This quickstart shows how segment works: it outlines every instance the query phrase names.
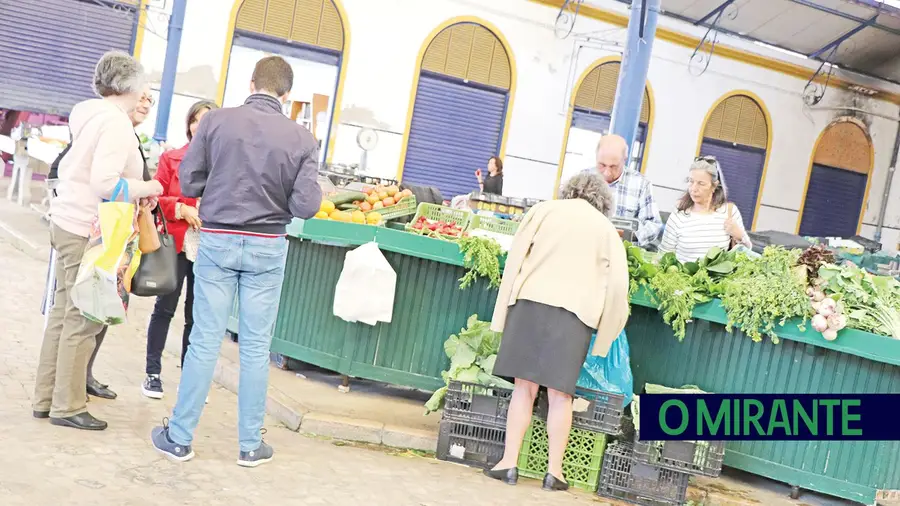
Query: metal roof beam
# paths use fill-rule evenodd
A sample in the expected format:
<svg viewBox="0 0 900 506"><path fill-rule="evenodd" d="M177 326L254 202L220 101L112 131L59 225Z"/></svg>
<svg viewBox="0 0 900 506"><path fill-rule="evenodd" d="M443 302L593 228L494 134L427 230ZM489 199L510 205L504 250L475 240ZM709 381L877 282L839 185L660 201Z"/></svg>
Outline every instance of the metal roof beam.
<svg viewBox="0 0 900 506"><path fill-rule="evenodd" d="M819 4L812 0L788 0L793 3L814 9L820 12L829 14L851 21L859 23L865 23L870 20L862 18L825 6ZM899 36L900 36L900 30L876 23L873 22L870 26L893 34Z"/></svg>
<svg viewBox="0 0 900 506"><path fill-rule="evenodd" d="M854 28L826 45L818 50L808 55L809 58L817 58L827 51L837 47L843 42L850 38L862 30L872 25L878 17L880 13L876 13L873 17L868 20L865 20Z"/></svg>
<svg viewBox="0 0 900 506"><path fill-rule="evenodd" d="M698 20L694 22L694 25L701 25L708 20L717 15L725 9L736 0L726 0L704 16Z"/></svg>

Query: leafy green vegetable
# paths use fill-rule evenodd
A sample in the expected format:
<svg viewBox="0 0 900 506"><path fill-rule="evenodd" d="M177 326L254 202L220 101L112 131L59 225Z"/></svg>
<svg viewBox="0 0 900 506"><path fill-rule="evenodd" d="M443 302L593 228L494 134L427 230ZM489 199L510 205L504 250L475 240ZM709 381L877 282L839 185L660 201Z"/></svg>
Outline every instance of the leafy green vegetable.
<svg viewBox="0 0 900 506"><path fill-rule="evenodd" d="M805 282L797 277L794 270L801 250L786 250L782 247L766 247L761 259L754 261L740 263L736 273L726 280L722 303L728 315L727 331L731 332L736 325L755 341L761 341L764 334L769 336L773 342L778 342L778 337L774 331L776 325L784 325L788 319L798 317L803 319L802 326L811 315L812 307L809 299L805 292Z"/></svg>
<svg viewBox="0 0 900 506"><path fill-rule="evenodd" d="M464 264L469 269L460 282L460 289L466 289L480 276L488 279L490 287L496 288L500 287L501 275L499 258L503 253L502 247L494 240L487 237L462 237L459 241L460 250L464 255Z"/></svg>
<svg viewBox="0 0 900 506"><path fill-rule="evenodd" d="M662 271L651 280L650 285L665 322L671 325L679 341L684 339L686 331L686 324L691 320L694 307L698 303L705 302L710 299L703 294L698 292L693 285L691 276L677 269Z"/></svg>
<svg viewBox="0 0 900 506"><path fill-rule="evenodd" d="M490 330L490 323L478 320L478 315L472 315L467 322L467 327L463 329L457 334L452 335L444 342L444 350L450 361L450 369L442 372L442 377L447 385L454 380L496 387L513 388L512 384L498 377L493 376L493 370L499 350L502 334ZM425 405L427 414L436 411L442 407L447 390L445 386L435 392Z"/></svg>
<svg viewBox="0 0 900 506"><path fill-rule="evenodd" d="M900 339L900 283L895 278L884 276L876 276L850 263L842 267L832 264L824 264L819 267L818 272L826 292L843 305L848 314L850 326L857 329L876 333Z"/></svg>

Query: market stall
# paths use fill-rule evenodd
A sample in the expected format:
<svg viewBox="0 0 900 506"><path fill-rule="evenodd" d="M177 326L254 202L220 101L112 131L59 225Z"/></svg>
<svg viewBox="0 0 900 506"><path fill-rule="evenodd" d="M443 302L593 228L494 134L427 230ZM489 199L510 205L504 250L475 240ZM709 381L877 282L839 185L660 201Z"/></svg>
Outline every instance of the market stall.
<svg viewBox="0 0 900 506"><path fill-rule="evenodd" d="M833 290L823 281L791 298L785 308L774 308L769 318L791 311L812 318L812 306L839 316L803 325L802 318L789 318L782 324L767 325L754 311L742 311L741 305L760 304L752 299L736 302L741 293L737 284L725 292L720 284L728 275L739 276L762 268L776 269L767 282L782 284L760 292L776 292L789 284L776 270L812 269L813 258L827 258L819 249L798 258L799 253L776 250L759 258L715 251L696 264L679 264L670 257L657 257L629 246L629 261L633 281L632 312L627 328L636 393L647 383L675 386L695 385L707 392L750 393L900 393L900 339L849 328L848 323L865 324L850 295L834 307L815 299L813 292ZM483 277L463 290L459 281L469 271L459 244L388 227L317 219L294 222L288 230L290 243L284 288L271 351L347 375L433 391L447 384L441 374L450 365L443 345L451 334L459 333L473 314L489 321L496 294ZM900 442L729 442L724 464L798 487L871 504L879 491L900 489ZM364 324L347 322L333 315L335 290L348 250L375 241L398 276L391 323ZM836 283L872 281L861 271L847 271L838 278L829 278L839 267L830 264L814 277ZM741 324L757 323L760 332L726 331L728 320ZM360 300L375 300L386 287L375 285L359 294ZM866 320L873 329L881 329L879 322ZM240 331L234 318L229 330ZM680 299L687 292L689 304Z"/></svg>

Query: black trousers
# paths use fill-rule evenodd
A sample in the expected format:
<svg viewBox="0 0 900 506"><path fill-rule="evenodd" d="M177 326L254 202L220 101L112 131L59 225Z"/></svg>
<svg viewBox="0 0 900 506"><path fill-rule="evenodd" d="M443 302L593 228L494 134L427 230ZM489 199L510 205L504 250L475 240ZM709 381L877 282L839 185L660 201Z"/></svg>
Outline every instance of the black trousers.
<svg viewBox="0 0 900 506"><path fill-rule="evenodd" d="M193 324L193 288L194 282L193 263L181 252L178 257L178 284L176 290L169 294L157 298L151 318L148 330L146 365L146 374L159 375L161 371L161 358L165 345L171 321L176 311L185 280L187 281L186 298L184 305L184 315L185 325L182 338L181 364L183 365L185 356L188 348L190 335Z"/></svg>

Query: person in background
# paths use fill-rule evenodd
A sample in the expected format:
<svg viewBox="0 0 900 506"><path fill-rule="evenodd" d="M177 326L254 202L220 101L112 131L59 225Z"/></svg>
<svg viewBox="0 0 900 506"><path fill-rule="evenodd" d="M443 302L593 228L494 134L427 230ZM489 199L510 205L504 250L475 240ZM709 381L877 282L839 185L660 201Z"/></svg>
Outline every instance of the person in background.
<svg viewBox="0 0 900 506"><path fill-rule="evenodd" d="M109 328L105 325L102 330L95 338L96 344L88 362L87 375L87 395L113 400L118 395L108 387L110 386L96 380L93 374L93 365ZM134 129L144 122L155 102L149 84L145 84L138 105L128 114ZM139 135L135 131L135 136L138 140L138 150L143 162L143 172L142 177L144 181L150 181L151 179L146 155L141 144ZM60 156L72 146L71 142Z"/></svg>
<svg viewBox="0 0 900 506"><path fill-rule="evenodd" d="M680 262L693 262L705 256L712 247L719 247L727 250L734 244L742 244L751 249L752 244L744 228L741 214L736 205L727 201L727 190L721 169L716 158L709 156L697 157L691 166L687 180L688 188L676 205L676 212L669 217L659 249L660 252L674 252Z"/></svg>
<svg viewBox="0 0 900 506"><path fill-rule="evenodd" d="M597 173L581 172L570 179L560 193L559 199L536 204L523 218L509 251L492 321L491 329L504 334L493 374L516 379L508 411L504 456L495 467L484 471L487 476L514 485L518 478L517 463L524 436L531 420L535 398L540 386L547 387L549 398L547 428L549 436L549 462L543 485L544 490L564 490L569 487L563 475L562 464L572 422L572 406L577 380L588 352L593 332L597 334L591 354L606 356L612 343L624 328L629 312L627 259L622 240L607 216L611 212L612 198L608 186Z"/></svg>
<svg viewBox="0 0 900 506"><path fill-rule="evenodd" d="M274 449L262 440L269 368L269 352L282 287L287 250L286 227L293 218L312 219L323 200L318 182L318 142L308 130L281 113L295 78L290 64L279 56L269 56L257 62L250 85L251 95L242 106L209 111L200 123L179 168L182 194L190 199L202 197L200 243L195 267L194 324L179 386L178 398L169 422L153 429L150 438L155 449L174 461L187 461L194 457L192 442L210 385L235 296L239 295L240 379L238 401L239 466L255 467L273 459Z"/></svg>
<svg viewBox="0 0 900 506"><path fill-rule="evenodd" d="M475 171L475 176L478 181L480 192L501 195L502 195L503 185L503 164L501 159L497 156L493 156L489 159L487 167L488 173L487 178L483 178L482 168Z"/></svg>
<svg viewBox="0 0 900 506"><path fill-rule="evenodd" d="M602 137L598 144L596 156L596 169L603 177L614 194L615 200L614 216L637 219L639 223L636 235L637 243L642 247L654 246L658 239L663 225L652 192L652 185L641 173L625 169L628 159L628 145L623 137L610 134Z"/></svg>
<svg viewBox="0 0 900 506"><path fill-rule="evenodd" d="M73 136L71 149L59 164L57 195L49 205L51 246L57 251L56 290L41 349L33 398L33 417L49 418L51 424L89 430L105 430L107 423L92 416L86 409L86 370L96 337L103 329L103 325L85 318L72 302L71 293L99 205L103 199L108 199L121 178L127 181L131 198L140 199L157 196L162 193L161 185L155 181L144 182L142 178L143 161L140 156L129 113L138 106L146 80L142 65L128 54L113 51L103 55L97 65L93 79L94 90L103 99L90 99L75 105L70 116L70 126Z"/></svg>
<svg viewBox="0 0 900 506"><path fill-rule="evenodd" d="M159 208L167 220L169 233L173 235L178 256L178 284L176 290L167 295L158 297L151 317L147 335L146 368L147 376L142 385L142 393L147 397L160 400L164 394L161 379L161 360L171 320L175 314L185 280L187 282L184 306L184 318L185 322L182 338L181 366L183 366L193 324L194 279L193 260L188 257L184 247L185 235L189 228L199 229L201 225L198 208L199 204L198 199L182 196L178 169L184 157L202 119L208 111L219 108L214 102L201 101L194 104L190 109L187 116L187 144L179 149L165 152L160 156L158 168L155 177L163 186L163 193L159 200Z"/></svg>

